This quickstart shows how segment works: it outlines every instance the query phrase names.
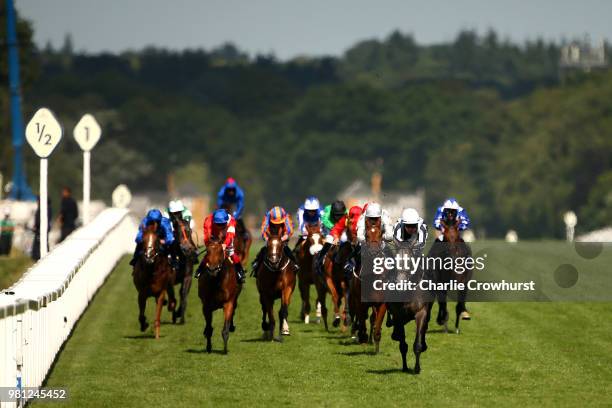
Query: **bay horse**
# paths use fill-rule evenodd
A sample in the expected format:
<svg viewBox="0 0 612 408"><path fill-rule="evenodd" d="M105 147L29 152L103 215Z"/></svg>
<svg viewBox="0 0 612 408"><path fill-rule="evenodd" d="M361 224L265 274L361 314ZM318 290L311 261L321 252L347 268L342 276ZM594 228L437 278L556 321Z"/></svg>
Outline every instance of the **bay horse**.
<svg viewBox="0 0 612 408"><path fill-rule="evenodd" d="M175 277L175 272L169 262L168 257L164 254L161 242L157 233L158 223L151 223L146 227L142 237L143 251L138 258L132 272L134 285L138 291L138 296L140 331L144 332L149 325L145 316L146 301L150 297L156 298L156 312L154 326L155 338L159 340L160 334L160 326L161 312L165 298L168 285L171 285Z"/></svg>
<svg viewBox="0 0 612 408"><path fill-rule="evenodd" d="M314 284L316 274L314 264L316 258L316 254L322 249L323 239L321 231L321 224L316 224L312 225L306 224L307 237L300 245L297 249L296 257L299 265L298 276L298 286L302 302L300 314L300 318L305 324L309 324L311 307L310 300L310 285Z"/></svg>
<svg viewBox="0 0 612 408"><path fill-rule="evenodd" d="M439 283L445 283L455 279L458 283L464 283L464 289L458 292L456 309L455 333L460 334L459 325L462 312L467 311L465 304L467 296L467 282L471 279L472 273L472 268L466 268L463 272L457 271L457 268L444 268L444 258L466 258L472 256L471 248L464 241L461 237L459 231L459 223L455 220L446 221L440 221L444 229L443 236L443 240L436 239L433 244L428 254L429 258L439 258L443 262L433 262L434 266L433 271L433 279ZM448 326L449 314L447 310L447 290L436 291L439 308L437 318L437 324L444 327L445 332L448 332ZM428 307L432 308L433 303Z"/></svg>
<svg viewBox="0 0 612 408"><path fill-rule="evenodd" d="M386 305L393 318L393 330L392 339L399 342L399 350L402 356L402 371L408 372L407 357L408 345L405 338L405 325L414 319L416 325L415 330L415 339L413 343L413 351L415 355L415 365L413 371L414 374L419 374L421 370L420 363L420 354L427 350L426 336L433 297L431 293L422 290L418 284L422 280L430 276L425 267L413 272L405 270L397 271L395 278L397 283L403 280L413 282L417 288L408 294L409 298L405 301L401 302L387 302ZM388 251L403 258L405 254L409 257L415 256L416 252L414 248L419 245L416 239L407 243L396 242L398 249Z"/></svg>
<svg viewBox="0 0 612 408"><path fill-rule="evenodd" d="M197 256L197 248L192 238L192 231L188 221L172 217L172 213L171 215L175 237L172 250L173 255L177 256L179 268L176 274L175 281L170 284L168 288L169 303L168 308L172 313L172 320L175 324L178 318L180 324L184 324L188 298L192 282L194 262ZM178 309L175 308L176 304L176 299L173 286L180 283L180 303Z"/></svg>
<svg viewBox="0 0 612 408"><path fill-rule="evenodd" d="M240 219L236 219L236 231L234 241L234 252L239 255L243 267L246 270L248 262L249 254L252 243L252 238L250 233L246 227L242 218L238 218ZM221 208L225 209L229 214L232 214L232 204L228 203L224 203L224 204Z"/></svg>
<svg viewBox="0 0 612 408"><path fill-rule="evenodd" d="M357 339L359 343L374 342L375 346L375 353L378 353L382 330L382 324L386 311L386 305L382 298L377 302L362 302L362 295L361 268L364 266L362 264L355 272L350 285L350 308L353 313L354 317L352 328L352 333L357 335ZM372 259L382 254L383 248L381 219L379 218L374 222L367 218L365 219L366 235L366 239L361 249ZM369 317L370 323L370 331L369 338L366 334L366 324L370 307L373 311Z"/></svg>
<svg viewBox="0 0 612 408"><path fill-rule="evenodd" d="M321 306L321 315L324 322L325 330L329 332L327 317L326 296L328 292L332 299L334 314L333 326L338 327L343 322L343 332L349 324L350 316L348 302L349 295L348 291L349 287L349 280L345 272L344 266L353 252L354 245L356 238L352 232L349 224L346 231L347 237L347 241L334 246L327 253L323 261L322 272L322 276L317 275L315 278L315 285L317 292L317 301ZM344 298L344 307L341 312L341 306Z"/></svg>
<svg viewBox="0 0 612 408"><path fill-rule="evenodd" d="M222 244L222 240L213 237L206 247L206 252L202 261L203 271L198 280L198 295L202 303L202 309L205 320L205 327L203 333L206 339L206 350L209 354L212 350L211 338L213 333L212 320L214 311L223 308L224 321L222 336L224 343L224 353L228 352L229 333L235 330L233 319L237 305L237 300L243 287L238 282L235 269L233 264L229 258L225 256L225 251Z"/></svg>
<svg viewBox="0 0 612 408"><path fill-rule="evenodd" d="M282 342L282 335L289 335L289 330L287 321L288 313L288 308L296 283L296 274L290 259L285 253L284 247L288 244L281 239L279 231L275 231L271 223L271 234L266 244L265 255L264 260L258 265L256 273L256 280L262 312L262 328L265 340L273 340L273 336L275 327L275 320L273 312L274 302L277 298L281 300L281 306L278 313L279 321L279 335L275 340Z"/></svg>

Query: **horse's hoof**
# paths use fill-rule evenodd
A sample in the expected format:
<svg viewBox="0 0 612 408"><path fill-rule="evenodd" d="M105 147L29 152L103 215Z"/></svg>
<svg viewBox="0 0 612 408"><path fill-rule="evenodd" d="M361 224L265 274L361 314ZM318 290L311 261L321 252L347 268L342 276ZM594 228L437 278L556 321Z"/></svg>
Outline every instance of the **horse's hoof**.
<svg viewBox="0 0 612 408"><path fill-rule="evenodd" d="M460 334L460 329L458 328L456 328L455 332L456 334Z"/></svg>
<svg viewBox="0 0 612 408"><path fill-rule="evenodd" d="M231 324L229 327L229 332L233 332L231 333L235 332L236 328L234 324Z"/></svg>
<svg viewBox="0 0 612 408"><path fill-rule="evenodd" d="M449 332L448 327L448 326L445 322L444 326L443 331L444 329L444 333L448 333Z"/></svg>
<svg viewBox="0 0 612 408"><path fill-rule="evenodd" d="M307 324L309 324L310 320L309 315L305 315L304 319L304 323Z"/></svg>
<svg viewBox="0 0 612 408"><path fill-rule="evenodd" d="M212 351L212 346L208 345L207 344L206 351L207 353L211 353Z"/></svg>
<svg viewBox="0 0 612 408"><path fill-rule="evenodd" d="M277 342L282 343L283 341L283 337L281 336L276 336L278 337L274 337L273 340Z"/></svg>
<svg viewBox="0 0 612 408"><path fill-rule="evenodd" d="M289 330L287 328L286 330L282 330L281 335L285 336L289 336L290 334Z"/></svg>
<svg viewBox="0 0 612 408"><path fill-rule="evenodd" d="M142 323L141 323L140 327L140 331L142 332L146 331L149 326L150 325L146 322Z"/></svg>
<svg viewBox="0 0 612 408"><path fill-rule="evenodd" d="M414 374L418 375L419 373L420 375L421 370L419 366L415 366L414 370Z"/></svg>
<svg viewBox="0 0 612 408"><path fill-rule="evenodd" d="M407 366L404 366L402 369L403 372L408 372L409 371Z"/></svg>
<svg viewBox="0 0 612 408"><path fill-rule="evenodd" d="M186 324L185 323L185 318L183 317L182 316L179 320L179 324L182 325Z"/></svg>
<svg viewBox="0 0 612 408"><path fill-rule="evenodd" d="M341 320L340 317L335 317L333 321L332 326L337 328L340 324Z"/></svg>

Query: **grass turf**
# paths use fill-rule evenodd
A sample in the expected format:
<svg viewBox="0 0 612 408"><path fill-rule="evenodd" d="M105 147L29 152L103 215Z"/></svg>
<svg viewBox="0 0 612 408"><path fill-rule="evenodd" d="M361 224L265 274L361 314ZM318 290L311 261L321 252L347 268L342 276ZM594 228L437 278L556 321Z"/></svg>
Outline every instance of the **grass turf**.
<svg viewBox="0 0 612 408"><path fill-rule="evenodd" d="M290 310L291 335L282 343L261 341L260 311L254 279L249 279L239 301L235 333L231 334L228 355L221 354L221 312L216 312L212 355L204 352L203 319L196 284L192 289L186 325L171 325L169 312L164 311L160 340L154 340L150 332L141 334L138 329L136 291L131 281L130 269L125 258L112 274L80 321L57 361L46 383L46 387L66 387L69 391L68 406L230 406L240 404L252 406L431 406L452 405L459 406L608 406L612 404L612 303L469 303L474 320L462 323L462 335L441 333L433 321L428 336L429 350L421 356L422 373L417 376L401 372L401 359L396 343L390 340L390 330L384 327L380 355L371 355L373 346L354 345L346 335L333 328L329 334L316 324L305 325L297 320L300 301L296 290ZM534 274L553 269L563 247L556 243L541 243L526 249L520 246L504 255L509 259L518 253L529 258L527 264ZM153 314L153 301L149 300L146 312L151 322ZM414 328L413 322L407 328L411 345ZM410 350L409 366L415 361Z"/></svg>
<svg viewBox="0 0 612 408"><path fill-rule="evenodd" d="M0 289L4 289L9 287L18 280L28 267L30 267L33 263L32 259L14 248L9 256L0 256Z"/></svg>

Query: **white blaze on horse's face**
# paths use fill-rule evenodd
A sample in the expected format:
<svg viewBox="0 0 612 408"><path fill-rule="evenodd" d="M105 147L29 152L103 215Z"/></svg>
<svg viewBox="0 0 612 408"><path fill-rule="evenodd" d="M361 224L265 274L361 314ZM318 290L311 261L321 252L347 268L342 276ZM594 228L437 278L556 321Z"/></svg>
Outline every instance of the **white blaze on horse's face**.
<svg viewBox="0 0 612 408"><path fill-rule="evenodd" d="M312 243L309 249L310 255L314 255L319 252L322 248L322 243L321 245L322 240L321 235L317 233L315 233L311 235Z"/></svg>
<svg viewBox="0 0 612 408"><path fill-rule="evenodd" d="M281 243L280 239L276 238L273 238L269 240L268 251L268 257L270 262L276 265L279 261L280 263L281 255Z"/></svg>
<svg viewBox="0 0 612 408"><path fill-rule="evenodd" d="M147 237L145 251L145 259L147 263L152 263L154 259L155 255L155 242L154 235L152 234L148 234Z"/></svg>

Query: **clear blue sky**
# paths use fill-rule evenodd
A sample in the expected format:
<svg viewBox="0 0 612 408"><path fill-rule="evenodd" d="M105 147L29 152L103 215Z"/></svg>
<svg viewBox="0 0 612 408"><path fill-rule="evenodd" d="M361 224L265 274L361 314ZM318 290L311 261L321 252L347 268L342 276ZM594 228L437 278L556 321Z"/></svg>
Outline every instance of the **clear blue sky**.
<svg viewBox="0 0 612 408"><path fill-rule="evenodd" d="M34 24L36 43L42 46L49 40L55 47L60 46L66 33L72 34L75 49L93 52L138 49L148 45L178 49L203 47L208 49L228 41L251 54L274 52L281 60L300 55L339 55L358 40L369 38L383 38L395 29L413 33L419 43L429 44L450 40L461 28L473 28L483 32L490 27L496 29L501 36L520 41L542 37L555 40L589 34L594 41L603 38L612 40L612 0L606 0L418 0L242 0L15 0L17 10Z"/></svg>

